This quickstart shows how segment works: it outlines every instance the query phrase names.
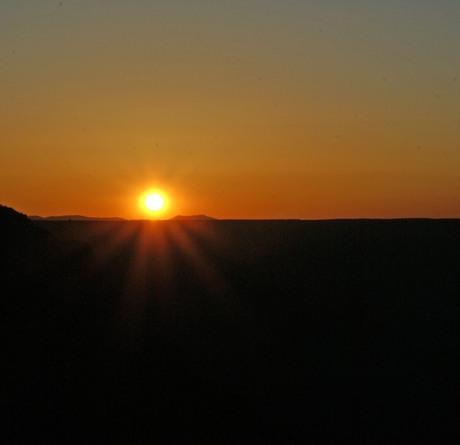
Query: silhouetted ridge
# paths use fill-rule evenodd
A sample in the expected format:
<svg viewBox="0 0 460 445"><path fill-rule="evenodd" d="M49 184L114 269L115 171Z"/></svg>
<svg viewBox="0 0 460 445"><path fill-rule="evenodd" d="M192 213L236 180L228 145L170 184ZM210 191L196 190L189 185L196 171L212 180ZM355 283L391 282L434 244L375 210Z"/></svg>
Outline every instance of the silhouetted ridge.
<svg viewBox="0 0 460 445"><path fill-rule="evenodd" d="M206 215L200 214L198 215L178 215L170 219L173 220L213 220L217 219Z"/></svg>
<svg viewBox="0 0 460 445"><path fill-rule="evenodd" d="M87 268L91 257L91 249L87 243L79 241L67 240L59 240L46 229L38 226L25 215L5 206L0 206L0 293L3 297L3 303L9 299L11 303L29 299L29 303L34 299L44 301L55 298L68 297L55 291L62 286L67 286L68 293L74 293L80 289L68 287L70 283L81 281L83 269Z"/></svg>
<svg viewBox="0 0 460 445"><path fill-rule="evenodd" d="M43 221L41 220L50 221L124 221L124 219L119 217L91 217L80 215L67 215L55 216L43 217L36 215L30 216L30 220L34 220Z"/></svg>
<svg viewBox="0 0 460 445"><path fill-rule="evenodd" d="M29 221L27 216L11 208L6 206L0 205L0 228L3 228L15 225L21 225L19 226L28 225Z"/></svg>
<svg viewBox="0 0 460 445"><path fill-rule="evenodd" d="M38 241L52 236L44 230L40 228L35 227L33 223L28 219L27 215L21 213L9 207L0 205L0 239L2 242L2 248L0 254L3 257L8 256L9 246L14 245L16 249L25 244L29 245L33 240Z"/></svg>

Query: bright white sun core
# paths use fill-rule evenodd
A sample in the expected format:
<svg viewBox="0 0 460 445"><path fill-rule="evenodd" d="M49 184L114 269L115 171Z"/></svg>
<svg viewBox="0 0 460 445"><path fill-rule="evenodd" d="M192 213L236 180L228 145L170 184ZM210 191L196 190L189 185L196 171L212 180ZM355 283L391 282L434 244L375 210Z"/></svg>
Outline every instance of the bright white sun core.
<svg viewBox="0 0 460 445"><path fill-rule="evenodd" d="M147 210L150 211L156 212L162 210L165 204L165 200L163 196L158 193L150 193L145 196L144 201L144 205Z"/></svg>

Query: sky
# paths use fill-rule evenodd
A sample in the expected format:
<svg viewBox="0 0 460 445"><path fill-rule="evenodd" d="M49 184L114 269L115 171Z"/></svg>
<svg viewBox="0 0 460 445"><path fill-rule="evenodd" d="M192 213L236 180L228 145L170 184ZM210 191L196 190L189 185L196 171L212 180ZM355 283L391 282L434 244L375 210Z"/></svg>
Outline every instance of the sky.
<svg viewBox="0 0 460 445"><path fill-rule="evenodd" d="M456 0L243 0L0 0L0 203L30 215L79 214L130 218L167 218L177 215L205 214L219 218L290 218L313 219L346 218L460 217L460 2ZM167 199L166 209L158 214L147 214L138 201L147 190L161 190Z"/></svg>

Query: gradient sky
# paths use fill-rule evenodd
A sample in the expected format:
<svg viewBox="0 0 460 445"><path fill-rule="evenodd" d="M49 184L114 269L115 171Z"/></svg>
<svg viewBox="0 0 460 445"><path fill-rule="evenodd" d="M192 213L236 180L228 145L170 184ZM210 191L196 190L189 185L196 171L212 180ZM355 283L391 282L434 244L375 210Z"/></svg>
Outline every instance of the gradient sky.
<svg viewBox="0 0 460 445"><path fill-rule="evenodd" d="M0 0L0 202L30 215L82 214L96 216L146 217L138 205L138 196L149 188L163 188L171 203L162 217L203 213L221 218L460 217L460 2L456 0L346 0L237 0L227 1L195 0Z"/></svg>

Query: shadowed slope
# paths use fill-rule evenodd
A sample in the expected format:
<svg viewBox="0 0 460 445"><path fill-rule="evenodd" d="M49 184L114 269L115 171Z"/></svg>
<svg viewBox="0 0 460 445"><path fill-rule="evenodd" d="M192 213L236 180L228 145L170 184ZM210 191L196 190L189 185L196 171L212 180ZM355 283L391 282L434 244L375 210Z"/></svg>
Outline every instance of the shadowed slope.
<svg viewBox="0 0 460 445"><path fill-rule="evenodd" d="M457 321L460 314L460 221L450 220L340 221L228 221L34 222L35 226L52 232L58 245L72 239L91 247L90 269L80 275L81 288L74 287L75 303L48 304L54 314L51 337L40 334L44 339L35 349L27 348L9 331L5 337L24 354L15 362L35 371L19 375L15 388L27 387L31 392L9 396L18 413L10 416L10 429L26 416L30 423L37 415L47 431L74 442L115 439L189 443L210 440L219 442L340 443L347 439L364 443L437 440L441 430L447 443L455 438L457 419L455 385L460 370L456 358L460 334ZM31 332L48 332L38 325Z"/></svg>

